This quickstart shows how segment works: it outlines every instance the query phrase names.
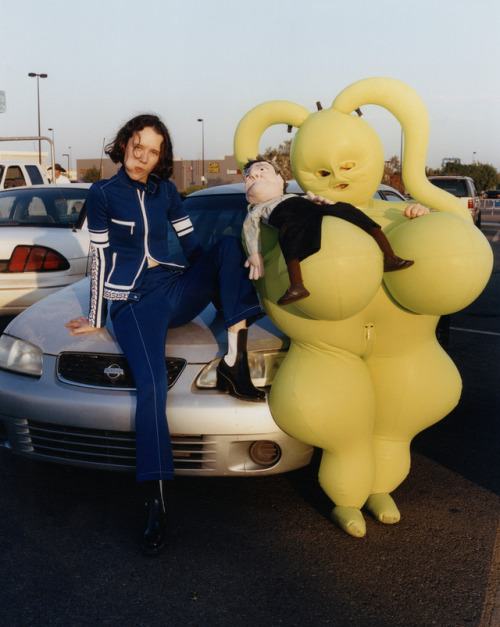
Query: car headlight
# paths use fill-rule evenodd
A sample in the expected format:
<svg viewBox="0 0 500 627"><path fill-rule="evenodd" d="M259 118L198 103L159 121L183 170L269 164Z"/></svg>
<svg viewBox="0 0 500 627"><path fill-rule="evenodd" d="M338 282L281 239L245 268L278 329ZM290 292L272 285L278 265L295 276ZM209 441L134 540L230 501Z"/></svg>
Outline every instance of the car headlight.
<svg viewBox="0 0 500 627"><path fill-rule="evenodd" d="M3 334L0 338L0 368L5 370L19 373L35 377L40 377L42 373L43 354L39 348L29 343L9 335Z"/></svg>
<svg viewBox="0 0 500 627"><path fill-rule="evenodd" d="M253 384L258 387L263 387L271 385L278 370L286 355L286 351L280 350L279 351L259 352L248 352L248 361ZM216 387L216 370L221 358L217 358L206 365L197 376L195 383L196 387L202 389L211 389Z"/></svg>

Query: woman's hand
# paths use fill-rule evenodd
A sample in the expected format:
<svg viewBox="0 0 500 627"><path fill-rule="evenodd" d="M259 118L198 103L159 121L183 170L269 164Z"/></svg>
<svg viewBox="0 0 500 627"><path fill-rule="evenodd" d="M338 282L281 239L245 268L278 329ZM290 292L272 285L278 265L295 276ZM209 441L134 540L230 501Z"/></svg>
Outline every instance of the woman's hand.
<svg viewBox="0 0 500 627"><path fill-rule="evenodd" d="M72 335L82 334L97 331L99 330L99 327L91 327L86 317L79 317L81 318L72 319L69 323L65 324L66 328L70 329L69 333Z"/></svg>

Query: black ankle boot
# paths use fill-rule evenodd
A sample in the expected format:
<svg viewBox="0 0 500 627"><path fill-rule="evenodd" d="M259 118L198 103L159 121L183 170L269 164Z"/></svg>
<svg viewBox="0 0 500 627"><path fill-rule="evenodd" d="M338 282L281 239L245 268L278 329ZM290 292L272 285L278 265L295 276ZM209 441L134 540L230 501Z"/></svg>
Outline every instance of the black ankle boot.
<svg viewBox="0 0 500 627"><path fill-rule="evenodd" d="M265 402L266 395L264 391L257 388L252 384L248 363L248 359L246 347L248 329L242 329L238 331L237 354L236 360L234 365L230 366L225 362L224 358L221 359L217 368L217 389L223 392L227 392L232 395L241 400L256 402Z"/></svg>
<svg viewBox="0 0 500 627"><path fill-rule="evenodd" d="M145 555L158 555L164 549L166 541L166 512L163 497L161 494L158 496L152 496L147 499L146 504L148 511L148 525L143 537L142 546L142 550Z"/></svg>

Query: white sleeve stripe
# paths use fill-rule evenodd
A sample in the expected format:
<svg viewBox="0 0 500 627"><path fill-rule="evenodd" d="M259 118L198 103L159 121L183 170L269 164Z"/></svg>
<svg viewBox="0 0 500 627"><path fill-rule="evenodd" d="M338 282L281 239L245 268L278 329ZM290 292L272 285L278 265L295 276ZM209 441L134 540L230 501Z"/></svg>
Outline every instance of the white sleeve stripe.
<svg viewBox="0 0 500 627"><path fill-rule="evenodd" d="M107 230L102 232L89 231L91 239L92 242L97 244L102 243L107 243L108 241L108 232Z"/></svg>
<svg viewBox="0 0 500 627"><path fill-rule="evenodd" d="M182 231L177 231L178 236L181 237L182 237L194 231L194 229L192 225L190 227Z"/></svg>
<svg viewBox="0 0 500 627"><path fill-rule="evenodd" d="M171 222L176 232L179 233L187 229L191 229L192 230L193 228L191 220L187 217L186 217L176 221Z"/></svg>

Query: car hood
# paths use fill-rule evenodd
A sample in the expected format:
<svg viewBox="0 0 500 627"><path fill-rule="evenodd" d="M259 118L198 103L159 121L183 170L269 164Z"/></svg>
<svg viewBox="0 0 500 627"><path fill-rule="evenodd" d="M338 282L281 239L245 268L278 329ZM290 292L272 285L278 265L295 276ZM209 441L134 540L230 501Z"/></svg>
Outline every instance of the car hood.
<svg viewBox="0 0 500 627"><path fill-rule="evenodd" d="M43 299L13 319L6 329L6 333L36 345L46 354L56 355L64 351L72 351L98 353L118 353L122 352L114 336L111 322L108 317L107 327L92 333L72 336L64 325L72 319L87 315L89 299L90 281L87 277ZM169 330L166 345L166 356L184 358L191 363L205 363L226 353L227 347L227 336L222 316L213 305L209 305L200 315L187 325ZM288 338L265 316L249 328L248 350L265 350L287 348L289 344Z"/></svg>

